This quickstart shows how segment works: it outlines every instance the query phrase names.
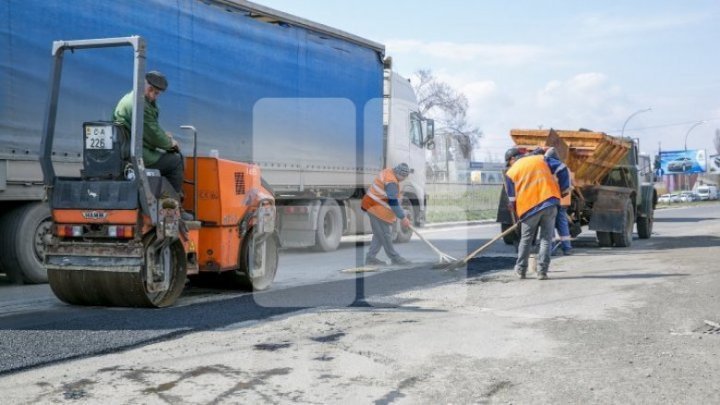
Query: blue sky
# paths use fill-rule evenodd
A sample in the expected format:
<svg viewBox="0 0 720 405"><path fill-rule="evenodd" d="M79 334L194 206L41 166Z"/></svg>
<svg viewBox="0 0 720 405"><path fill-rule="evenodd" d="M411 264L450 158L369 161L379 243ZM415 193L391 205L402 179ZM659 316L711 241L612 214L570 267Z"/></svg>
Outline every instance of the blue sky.
<svg viewBox="0 0 720 405"><path fill-rule="evenodd" d="M657 153L659 141L663 150L682 150L687 132L697 121L708 121L693 128L687 138L688 149L706 148L709 154L715 154L712 140L720 122L720 2L714 0L680 1L614 1L523 0L517 1L483 0L451 0L427 2L404 0L256 0L261 4L346 31L384 44L398 72L407 77L420 68L429 68L440 78L466 94L470 102L469 119L485 133L475 156L478 160L498 159L511 143L508 135L511 128L543 128L574 129L582 127L618 135L626 119L636 111L652 106L652 111L636 115L627 124L624 134L639 138L643 152Z"/></svg>

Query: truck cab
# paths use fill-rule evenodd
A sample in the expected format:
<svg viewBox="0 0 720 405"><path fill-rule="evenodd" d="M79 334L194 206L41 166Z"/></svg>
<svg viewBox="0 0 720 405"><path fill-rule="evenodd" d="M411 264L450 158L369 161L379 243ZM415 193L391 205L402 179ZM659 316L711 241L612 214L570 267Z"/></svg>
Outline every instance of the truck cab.
<svg viewBox="0 0 720 405"><path fill-rule="evenodd" d="M385 167L393 167L400 163L405 162L411 167L411 175L401 183L402 201L403 206L415 225L423 226L426 216L426 196L425 192L426 178L425 166L426 162L425 149L432 149L434 145L434 121L425 118L419 113L417 98L409 81L390 69L385 69L385 95L383 109L383 117L386 141L386 162ZM413 231L400 229L398 237L400 241L408 240Z"/></svg>

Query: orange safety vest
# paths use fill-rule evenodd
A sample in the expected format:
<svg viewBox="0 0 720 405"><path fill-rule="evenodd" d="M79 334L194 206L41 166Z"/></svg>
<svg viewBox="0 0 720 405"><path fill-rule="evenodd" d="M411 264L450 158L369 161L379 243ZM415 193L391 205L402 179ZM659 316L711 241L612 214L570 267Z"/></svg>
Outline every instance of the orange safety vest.
<svg viewBox="0 0 720 405"><path fill-rule="evenodd" d="M514 182L515 188L515 199L516 213L519 218L536 206L552 197L561 198L558 182L551 172L543 156L538 155L536 156L529 156L518 159L507 172L506 175Z"/></svg>
<svg viewBox="0 0 720 405"><path fill-rule="evenodd" d="M399 182L396 177L392 168L388 168L381 171L376 177L363 198L361 205L362 209L382 220L389 223L394 223L396 220L396 216L389 204L389 200L384 186L389 183L394 183L399 186ZM400 199L400 193L398 190L398 199Z"/></svg>

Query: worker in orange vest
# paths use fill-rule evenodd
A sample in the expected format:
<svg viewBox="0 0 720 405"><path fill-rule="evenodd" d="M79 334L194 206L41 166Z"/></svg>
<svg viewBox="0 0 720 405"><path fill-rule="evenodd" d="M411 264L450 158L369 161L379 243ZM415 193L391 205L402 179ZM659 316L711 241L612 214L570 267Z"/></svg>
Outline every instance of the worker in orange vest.
<svg viewBox="0 0 720 405"><path fill-rule="evenodd" d="M569 223L567 211L569 206L571 205L571 192L562 197L558 209L555 225L560 241L561 248L564 256L572 255L572 248L571 237L569 229ZM554 147L551 147L543 154L547 157L556 159L562 161ZM572 172L568 168L568 172L570 179L571 189L572 191L573 176Z"/></svg>
<svg viewBox="0 0 720 405"><path fill-rule="evenodd" d="M392 231L391 227L397 220L401 220L401 224L405 229L411 225L409 220L399 202L400 196L399 183L408 177L411 168L405 163L401 163L393 168L387 168L381 171L368 189L362 200L362 209L368 213L373 234L371 243L365 259L365 265L388 265L375 257L383 247L392 264L401 265L409 264L411 262L404 258L395 250L392 240Z"/></svg>
<svg viewBox="0 0 720 405"><path fill-rule="evenodd" d="M506 187L511 209L521 223L521 238L518 249L518 256L515 266L515 271L519 278L525 278L532 241L539 226L540 245L537 259L537 277L541 280L547 279L547 272L550 264L551 246L555 228L555 221L561 197L570 192L570 181L567 167L559 160L541 155L525 155L517 148L513 147L506 152L505 157L508 168L506 175Z"/></svg>

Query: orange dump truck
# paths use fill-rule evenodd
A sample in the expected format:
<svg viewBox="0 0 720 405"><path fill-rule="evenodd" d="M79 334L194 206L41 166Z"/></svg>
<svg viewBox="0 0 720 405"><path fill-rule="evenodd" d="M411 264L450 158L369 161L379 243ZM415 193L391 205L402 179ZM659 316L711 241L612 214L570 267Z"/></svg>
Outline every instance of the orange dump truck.
<svg viewBox="0 0 720 405"><path fill-rule="evenodd" d="M649 157L639 155L637 145L632 139L611 136L602 132L589 131L512 129L510 135L516 146L531 151L541 148L554 147L560 158L572 172L574 189L568 213L571 234L574 238L580 233L583 226L595 231L599 245L605 247L628 247L632 244L633 228L636 223L639 238L646 239L651 237L655 205L657 201L657 194L652 185L652 174ZM513 218L507 208L507 195L503 193L500 201L497 220L505 230L513 224ZM516 241L518 235L510 234L504 241L510 245Z"/></svg>

